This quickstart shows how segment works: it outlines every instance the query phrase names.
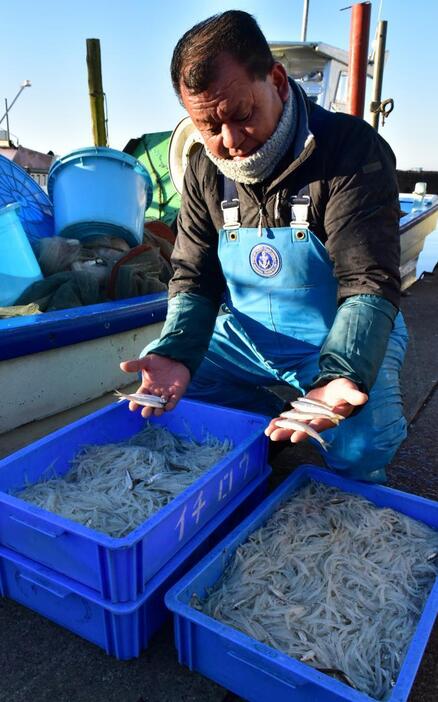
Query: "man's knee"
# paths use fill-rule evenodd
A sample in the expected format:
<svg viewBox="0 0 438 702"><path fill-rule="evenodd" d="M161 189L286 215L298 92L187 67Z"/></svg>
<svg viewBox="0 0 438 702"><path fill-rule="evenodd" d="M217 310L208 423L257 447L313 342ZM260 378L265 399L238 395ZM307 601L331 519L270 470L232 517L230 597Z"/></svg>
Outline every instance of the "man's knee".
<svg viewBox="0 0 438 702"><path fill-rule="evenodd" d="M405 418L401 415L385 427L373 431L372 427L363 426L361 431L347 432L347 421L345 425L345 430L333 443L325 459L328 467L351 478L373 482L385 482L386 478L385 468L393 458L400 445L407 435L407 427Z"/></svg>

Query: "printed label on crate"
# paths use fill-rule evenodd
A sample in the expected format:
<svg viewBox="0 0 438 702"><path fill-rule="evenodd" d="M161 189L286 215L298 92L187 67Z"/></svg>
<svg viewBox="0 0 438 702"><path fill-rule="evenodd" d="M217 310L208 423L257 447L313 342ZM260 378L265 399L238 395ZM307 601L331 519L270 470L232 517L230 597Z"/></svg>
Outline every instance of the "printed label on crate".
<svg viewBox="0 0 438 702"><path fill-rule="evenodd" d="M214 481L204 486L179 512L175 528L178 543L190 537L197 531L200 524L217 512L218 503L225 503L235 495L248 480L249 476L249 452L245 451L238 459L225 469L223 473Z"/></svg>

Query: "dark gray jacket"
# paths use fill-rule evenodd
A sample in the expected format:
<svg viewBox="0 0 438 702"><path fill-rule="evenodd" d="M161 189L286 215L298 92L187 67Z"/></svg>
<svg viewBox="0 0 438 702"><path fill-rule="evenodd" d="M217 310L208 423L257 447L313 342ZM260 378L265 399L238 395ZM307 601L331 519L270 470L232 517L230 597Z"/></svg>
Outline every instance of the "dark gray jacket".
<svg viewBox="0 0 438 702"><path fill-rule="evenodd" d="M339 286L339 303L352 295L369 294L382 296L398 308L400 288L399 264L400 254L399 231L399 207L394 155L388 144L363 120L341 113L331 113L312 103L298 86L291 82L299 104L297 133L294 144L267 182L254 186L237 184L242 226L257 227L261 208L264 227L288 226L291 218L289 199L308 184L311 201L310 216L311 229L327 247ZM170 298L181 292L197 293L218 304L224 294L225 284L217 254L218 232L223 223L220 203L223 196L222 177L201 148L191 159L185 175L185 184L178 224L178 235L173 256L174 276L170 284Z"/></svg>

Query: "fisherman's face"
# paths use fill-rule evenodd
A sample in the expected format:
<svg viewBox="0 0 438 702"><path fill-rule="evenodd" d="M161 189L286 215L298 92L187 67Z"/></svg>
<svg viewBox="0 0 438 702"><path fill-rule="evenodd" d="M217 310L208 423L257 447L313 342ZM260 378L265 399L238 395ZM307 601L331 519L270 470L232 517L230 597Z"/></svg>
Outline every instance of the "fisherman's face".
<svg viewBox="0 0 438 702"><path fill-rule="evenodd" d="M183 103L195 126L201 134L208 149L214 156L224 159L241 160L253 154L268 140L275 130L280 119L289 89L286 71L280 63L275 63L265 80L251 79L243 66L226 53L218 58L218 75L205 92L193 94L181 84L181 95Z"/></svg>

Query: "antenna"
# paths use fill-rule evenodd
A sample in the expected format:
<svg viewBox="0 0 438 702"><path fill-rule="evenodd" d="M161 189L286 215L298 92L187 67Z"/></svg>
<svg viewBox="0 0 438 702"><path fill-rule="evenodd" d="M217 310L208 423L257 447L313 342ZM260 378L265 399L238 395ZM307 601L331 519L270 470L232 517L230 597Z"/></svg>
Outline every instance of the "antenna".
<svg viewBox="0 0 438 702"><path fill-rule="evenodd" d="M7 101L5 101L6 107L6 111L5 113L0 120L0 125L6 117L8 117L9 113L11 110L13 106L22 92L26 87L31 87L31 81L29 80L24 80L21 84L20 89L16 96L15 97L9 107L7 105Z"/></svg>
<svg viewBox="0 0 438 702"><path fill-rule="evenodd" d="M303 9L302 27L301 30L301 41L304 42L306 41L307 33L308 14L309 6L309 0L304 0Z"/></svg>

